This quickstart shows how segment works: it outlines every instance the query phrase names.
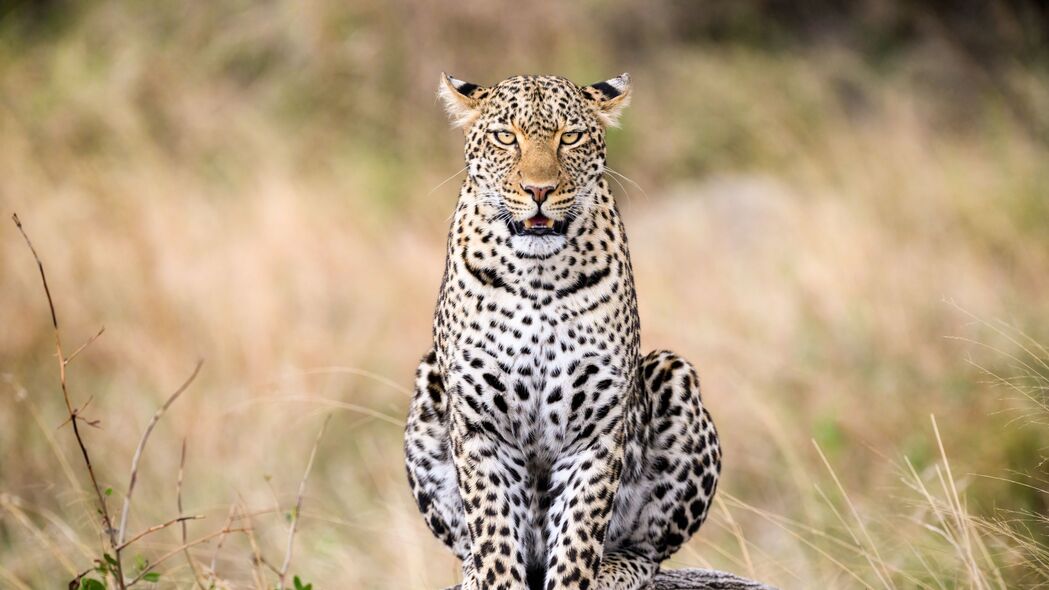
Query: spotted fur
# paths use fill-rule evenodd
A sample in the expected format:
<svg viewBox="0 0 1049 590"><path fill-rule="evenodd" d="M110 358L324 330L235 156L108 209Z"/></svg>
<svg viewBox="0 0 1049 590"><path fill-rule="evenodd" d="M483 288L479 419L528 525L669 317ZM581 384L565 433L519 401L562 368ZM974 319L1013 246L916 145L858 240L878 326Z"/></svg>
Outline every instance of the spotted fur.
<svg viewBox="0 0 1049 590"><path fill-rule="evenodd" d="M605 128L615 123L630 94L629 78L625 75L586 88L553 76L518 76L486 88L444 76L440 91L454 123L465 127L467 171L448 238L446 268L434 320L434 346L419 365L405 438L408 479L419 508L432 532L463 561L463 590L633 590L643 587L663 562L695 533L705 518L718 481L721 454L715 427L701 400L698 377L689 362L666 350L640 356L636 296L624 227L605 176Z"/></svg>

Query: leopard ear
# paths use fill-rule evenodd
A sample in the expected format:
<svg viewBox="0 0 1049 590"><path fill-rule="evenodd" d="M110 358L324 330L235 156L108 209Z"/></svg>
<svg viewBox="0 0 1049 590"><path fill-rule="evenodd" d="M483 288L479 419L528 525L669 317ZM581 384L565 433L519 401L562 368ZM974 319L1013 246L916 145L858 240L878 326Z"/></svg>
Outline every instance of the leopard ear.
<svg viewBox="0 0 1049 590"><path fill-rule="evenodd" d="M441 99L454 127L468 127L476 119L480 112L480 105L481 101L487 93L487 89L472 83L457 79L447 74L442 73L438 89L438 95Z"/></svg>
<svg viewBox="0 0 1049 590"><path fill-rule="evenodd" d="M604 125L611 127L617 126L620 115L625 107L629 105L631 96L630 74L624 73L620 76L592 84L583 88L584 92L595 106L598 116Z"/></svg>

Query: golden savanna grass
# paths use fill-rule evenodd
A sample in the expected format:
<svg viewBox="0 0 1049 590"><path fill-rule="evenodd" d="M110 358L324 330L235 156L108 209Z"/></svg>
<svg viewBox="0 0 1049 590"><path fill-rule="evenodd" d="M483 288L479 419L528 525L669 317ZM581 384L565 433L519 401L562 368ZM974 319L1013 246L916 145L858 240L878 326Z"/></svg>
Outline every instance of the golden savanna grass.
<svg viewBox="0 0 1049 590"><path fill-rule="evenodd" d="M32 256L8 217L17 211L46 267L67 354L105 325L105 333L67 367L71 398L100 428L82 427L111 511L119 514L135 449L153 413L204 358L202 372L159 421L142 456L128 528L134 533L176 517L182 439L187 441L181 494L190 539L222 529L233 507L250 517L259 554L280 567L302 476L325 415L332 415L306 487L290 571L318 588L435 588L455 582L457 564L418 518L402 472L401 427L415 365L429 345L431 314L443 267L445 234L459 184L460 142L433 98L439 71L487 84L517 72L553 72L587 83L629 70L635 82L634 104L610 139L610 163L631 238L646 349L670 347L696 362L726 450L723 483L709 523L668 565L718 567L789 588L1007 588L1049 585L1047 419L1049 316L1049 77L1045 60L1004 57L987 67L933 25L904 40L862 44L853 37L765 39L762 14L727 14L708 5L543 2L512 7L483 3L285 1L194 5L102 1L59 9L12 7L0 27L0 588L60 588L100 556L102 536L93 493L65 417L47 305ZM254 587L251 538L235 533L191 549L196 562L230 587ZM154 560L181 544L177 525L146 537L125 560ZM193 573L182 557L161 566L160 587L192 587Z"/></svg>

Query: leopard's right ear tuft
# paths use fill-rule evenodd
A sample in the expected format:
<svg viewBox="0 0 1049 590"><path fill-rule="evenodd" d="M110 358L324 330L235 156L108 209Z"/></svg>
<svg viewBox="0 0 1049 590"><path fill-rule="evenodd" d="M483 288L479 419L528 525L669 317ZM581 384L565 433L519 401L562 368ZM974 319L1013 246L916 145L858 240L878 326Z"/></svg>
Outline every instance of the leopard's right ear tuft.
<svg viewBox="0 0 1049 590"><path fill-rule="evenodd" d="M473 123L480 113L480 102L487 93L487 89L472 83L457 79L447 74L442 73L438 89L438 95L444 104L453 125L457 127L467 127Z"/></svg>

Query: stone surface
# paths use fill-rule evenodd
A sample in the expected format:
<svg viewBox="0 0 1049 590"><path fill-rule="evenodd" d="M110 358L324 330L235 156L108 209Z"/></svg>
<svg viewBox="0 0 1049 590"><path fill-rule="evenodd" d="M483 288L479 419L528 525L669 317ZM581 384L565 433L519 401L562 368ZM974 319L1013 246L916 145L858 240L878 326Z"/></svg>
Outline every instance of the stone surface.
<svg viewBox="0 0 1049 590"><path fill-rule="evenodd" d="M705 569L662 570L651 583L647 586L645 590L775 590L774 588L762 583L737 576L730 573ZM455 586L446 590L458 590L460 586Z"/></svg>

